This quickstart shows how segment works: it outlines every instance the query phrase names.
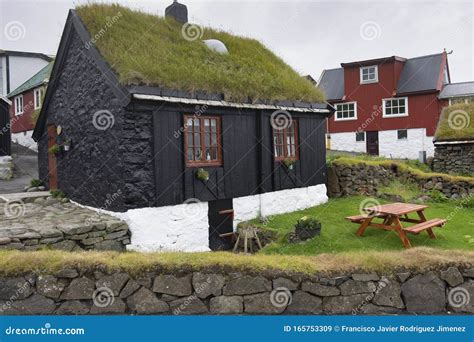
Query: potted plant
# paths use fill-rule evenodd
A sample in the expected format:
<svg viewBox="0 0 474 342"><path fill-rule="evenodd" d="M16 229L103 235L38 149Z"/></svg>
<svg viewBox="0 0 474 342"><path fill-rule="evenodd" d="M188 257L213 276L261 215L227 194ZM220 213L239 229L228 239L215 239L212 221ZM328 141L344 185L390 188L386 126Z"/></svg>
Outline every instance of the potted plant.
<svg viewBox="0 0 474 342"><path fill-rule="evenodd" d="M63 142L63 148L65 152L66 150L66 152L70 150L71 146L71 140L67 139L69 140L65 140L64 144Z"/></svg>
<svg viewBox="0 0 474 342"><path fill-rule="evenodd" d="M206 182L209 180L209 172L202 168L199 168L196 173L196 178L201 181Z"/></svg>
<svg viewBox="0 0 474 342"><path fill-rule="evenodd" d="M55 144L51 146L48 150L49 153L57 155L60 151L60 147L56 144Z"/></svg>
<svg viewBox="0 0 474 342"><path fill-rule="evenodd" d="M290 157L287 157L283 159L282 162L289 170L293 170L294 166L296 160L295 159Z"/></svg>
<svg viewBox="0 0 474 342"><path fill-rule="evenodd" d="M321 225L320 221L314 218L308 216L304 216L298 220L295 226L295 233L296 237L300 240L306 240L314 237L320 235L321 229Z"/></svg>

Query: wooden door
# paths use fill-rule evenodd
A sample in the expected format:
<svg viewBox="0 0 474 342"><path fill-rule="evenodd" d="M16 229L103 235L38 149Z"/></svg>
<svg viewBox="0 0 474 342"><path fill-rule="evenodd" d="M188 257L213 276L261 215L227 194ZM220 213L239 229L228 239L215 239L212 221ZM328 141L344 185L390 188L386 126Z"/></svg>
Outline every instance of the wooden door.
<svg viewBox="0 0 474 342"><path fill-rule="evenodd" d="M378 131L367 131L366 134L366 144L367 154L371 155L375 155L378 156L379 154L379 142Z"/></svg>
<svg viewBox="0 0 474 342"><path fill-rule="evenodd" d="M54 125L48 125L48 169L49 185L49 189L58 189L57 164L57 159L55 154L49 152L49 149L57 143L57 139L56 126Z"/></svg>
<svg viewBox="0 0 474 342"><path fill-rule="evenodd" d="M209 248L212 250L227 250L232 248L232 243L231 236L225 237L220 237L221 234L230 233L233 231L233 204L232 199L224 199L222 200L208 201L209 236Z"/></svg>

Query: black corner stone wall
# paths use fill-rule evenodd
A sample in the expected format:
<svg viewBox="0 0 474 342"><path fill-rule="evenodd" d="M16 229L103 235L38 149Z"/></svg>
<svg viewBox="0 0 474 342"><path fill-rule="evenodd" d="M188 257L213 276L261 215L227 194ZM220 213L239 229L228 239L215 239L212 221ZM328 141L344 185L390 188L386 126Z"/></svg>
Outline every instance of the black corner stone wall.
<svg viewBox="0 0 474 342"><path fill-rule="evenodd" d="M461 174L470 174L474 175L474 141L473 143L463 144L457 144L435 145L435 153L433 161L433 169L437 172Z"/></svg>
<svg viewBox="0 0 474 342"><path fill-rule="evenodd" d="M382 314L423 314L474 313L474 269L452 266L424 272L413 272L405 271L385 275L373 273L350 273L334 277L320 276L296 277L284 274L265 276L252 274L217 272L211 273L178 271L173 274L154 272L132 276L120 271L109 273L99 266L84 273L72 268L66 268L54 274L32 274L0 278L0 315L42 315L57 314L62 315L137 314L141 315L160 314L186 315L193 314L283 314L290 315L307 314L351 314L355 315Z"/></svg>

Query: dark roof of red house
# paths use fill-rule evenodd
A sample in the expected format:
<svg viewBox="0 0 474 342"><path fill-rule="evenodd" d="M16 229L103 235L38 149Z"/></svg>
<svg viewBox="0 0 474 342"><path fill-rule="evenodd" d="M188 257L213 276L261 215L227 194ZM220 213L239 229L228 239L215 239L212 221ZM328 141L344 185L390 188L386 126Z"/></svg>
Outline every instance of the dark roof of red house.
<svg viewBox="0 0 474 342"><path fill-rule="evenodd" d="M344 67L357 67L378 64L396 60L405 62L397 85L397 94L402 94L418 92L432 91L436 91L438 86L438 82L442 60L442 53L438 54L430 55L407 59L395 56L389 57L349 63L340 63ZM319 84L324 91L328 100L341 100L344 95L344 68L337 68L323 71Z"/></svg>

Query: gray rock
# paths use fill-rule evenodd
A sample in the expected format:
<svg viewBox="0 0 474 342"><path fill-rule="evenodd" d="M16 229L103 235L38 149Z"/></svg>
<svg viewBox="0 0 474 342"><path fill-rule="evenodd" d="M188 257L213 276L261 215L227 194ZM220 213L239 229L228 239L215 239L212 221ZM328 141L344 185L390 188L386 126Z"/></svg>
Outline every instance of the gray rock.
<svg viewBox="0 0 474 342"><path fill-rule="evenodd" d="M446 295L444 282L439 279L434 272L428 272L430 273L415 276L402 285L402 293L405 300L407 311L411 313L438 313L444 311L446 303Z"/></svg>
<svg viewBox="0 0 474 342"><path fill-rule="evenodd" d="M54 249L67 251L71 251L75 250L78 246L77 245L74 241L68 240L65 240L58 242L51 245L52 248Z"/></svg>
<svg viewBox="0 0 474 342"><path fill-rule="evenodd" d="M336 287L332 286L328 286L322 285L319 284L306 281L302 283L302 290L311 293L315 295L324 297L327 296L336 296L340 294L340 290Z"/></svg>
<svg viewBox="0 0 474 342"><path fill-rule="evenodd" d="M286 309L285 314L322 314L322 299L321 299L306 292L300 291L296 291L292 296L291 302Z"/></svg>
<svg viewBox="0 0 474 342"><path fill-rule="evenodd" d="M67 288L63 292L60 297L63 300L75 300L86 299L91 300L93 296L95 289L95 285L94 281L90 279L85 277L80 277L82 278L77 278L73 279Z"/></svg>
<svg viewBox="0 0 474 342"><path fill-rule="evenodd" d="M106 231L109 233L124 230L129 230L129 229L128 225L123 222L119 221L113 221L111 222L107 222L107 224Z"/></svg>
<svg viewBox="0 0 474 342"><path fill-rule="evenodd" d="M221 275L217 274L206 274L197 272L193 274L192 282L196 295L200 298L206 298L211 295L218 296L222 293L222 289L225 283L225 277Z"/></svg>
<svg viewBox="0 0 474 342"><path fill-rule="evenodd" d="M451 289L448 293L448 300L449 306L454 312L465 313L474 313L474 281L468 281L456 287Z"/></svg>
<svg viewBox="0 0 474 342"><path fill-rule="evenodd" d="M180 298L179 296L175 296L166 294L162 294L160 299L167 302L172 302L170 301L176 300Z"/></svg>
<svg viewBox="0 0 474 342"><path fill-rule="evenodd" d="M61 223L57 225L58 229L65 234L70 235L75 235L82 234L90 232L93 228L93 226L91 225L86 225L82 223Z"/></svg>
<svg viewBox="0 0 474 342"><path fill-rule="evenodd" d="M345 296L350 295L366 293L372 293L376 291L376 287L374 283L372 282L358 281L352 280L350 279L345 282L339 286L341 291L341 294Z"/></svg>
<svg viewBox="0 0 474 342"><path fill-rule="evenodd" d="M465 277L474 278L474 268L469 268L471 269L465 269L463 273L463 274Z"/></svg>
<svg viewBox="0 0 474 342"><path fill-rule="evenodd" d="M444 280L452 287L454 287L458 285L463 283L464 280L462 275L457 267L449 267L449 268L440 272L440 278Z"/></svg>
<svg viewBox="0 0 474 342"><path fill-rule="evenodd" d="M16 277L14 278L0 278L0 299L11 300L13 301L26 298L32 294L32 284L23 277Z"/></svg>
<svg viewBox="0 0 474 342"><path fill-rule="evenodd" d="M56 277L49 275L39 275L36 284L37 292L43 296L56 299L60 297L61 294L65 287L63 283L58 281Z"/></svg>
<svg viewBox="0 0 474 342"><path fill-rule="evenodd" d="M273 280L273 289L281 288L285 288L289 290L289 291L293 291L297 290L298 286L298 284L289 279L281 277L280 277Z"/></svg>
<svg viewBox="0 0 474 342"><path fill-rule="evenodd" d="M105 240L112 240L117 239L123 236L127 235L128 231L126 230L121 230L123 231L119 231L108 234L105 236Z"/></svg>
<svg viewBox="0 0 474 342"><path fill-rule="evenodd" d="M136 282L140 285L145 287L149 289L153 288L152 287L154 275L152 274L145 274L147 275L142 275L136 278Z"/></svg>
<svg viewBox="0 0 474 342"><path fill-rule="evenodd" d="M270 292L261 293L250 295L244 296L244 303L245 313L252 314L280 314L286 309L287 305L274 304L275 300L272 301Z"/></svg>
<svg viewBox="0 0 474 342"><path fill-rule="evenodd" d="M9 244L12 240L10 238L6 237L0 237L0 245L5 245Z"/></svg>
<svg viewBox="0 0 474 342"><path fill-rule="evenodd" d="M113 291L114 296L118 296L128 280L129 280L129 276L127 274L123 273L114 273L114 274L107 276L103 277L99 280L96 283L96 288L100 288L104 287L109 289Z"/></svg>
<svg viewBox="0 0 474 342"><path fill-rule="evenodd" d="M13 304L14 308L20 313L24 315L43 315L52 314L56 308L54 300L45 297L34 293L31 297L25 299L14 301Z"/></svg>
<svg viewBox="0 0 474 342"><path fill-rule="evenodd" d="M400 309L404 308L405 306L401 297L401 289L400 285L396 280L384 278L381 282L377 284L377 290L373 300L374 304L382 306L394 307Z"/></svg>
<svg viewBox="0 0 474 342"><path fill-rule="evenodd" d="M191 277L189 275L184 277L179 278L172 275L160 275L155 278L153 286L153 292L162 293L179 296L184 296L191 295L192 291L191 281Z"/></svg>
<svg viewBox="0 0 474 342"><path fill-rule="evenodd" d="M368 274L352 274L352 279L356 281L363 281L367 282L372 281L379 281L380 279L378 275L374 273L370 273Z"/></svg>
<svg viewBox="0 0 474 342"><path fill-rule="evenodd" d="M140 285L136 282L134 280L130 279L120 293L120 298L126 298L128 297L137 291L140 287Z"/></svg>
<svg viewBox="0 0 474 342"><path fill-rule="evenodd" d="M238 314L243 312L243 298L240 296L220 296L211 298L209 303L210 307L210 312L214 314Z"/></svg>
<svg viewBox="0 0 474 342"><path fill-rule="evenodd" d="M326 286L338 286L350 278L347 276L338 276L340 277L328 278L323 278L319 279L319 283Z"/></svg>
<svg viewBox="0 0 474 342"><path fill-rule="evenodd" d="M185 298L178 299L171 302L170 305L171 312L175 315L191 315L208 313L208 308L196 295L192 295Z"/></svg>
<svg viewBox="0 0 474 342"><path fill-rule="evenodd" d="M328 314L347 314L359 309L370 300L370 295L366 294L357 294L355 295L346 296L326 297L323 298L323 311Z"/></svg>
<svg viewBox="0 0 474 342"><path fill-rule="evenodd" d="M401 314L402 312L403 311L394 307L384 307L378 306L370 303L361 307L360 311L356 313L358 313L372 315L377 315L396 314Z"/></svg>
<svg viewBox="0 0 474 342"><path fill-rule="evenodd" d="M78 277L79 275L78 271L75 269L69 268L65 268L58 272L56 275L58 278L68 278L70 279Z"/></svg>
<svg viewBox="0 0 474 342"><path fill-rule="evenodd" d="M56 311L56 314L61 315L83 315L88 314L90 310L89 306L77 300L74 300L70 301L64 301Z"/></svg>
<svg viewBox="0 0 474 342"><path fill-rule="evenodd" d="M397 279L398 277L399 281L403 283L404 282L412 275L410 274L412 273L408 272L397 273Z"/></svg>
<svg viewBox="0 0 474 342"><path fill-rule="evenodd" d="M168 312L169 311L169 307L167 303L163 301L158 299L155 294L146 288L142 287L136 292L127 298L126 300L129 308L134 311L138 314L152 314Z"/></svg>
<svg viewBox="0 0 474 342"><path fill-rule="evenodd" d="M90 310L90 314L120 314L125 312L126 308L126 306L122 299L118 298L114 298L113 301L110 301L110 304L102 306L103 305L97 306L95 302Z"/></svg>
<svg viewBox="0 0 474 342"><path fill-rule="evenodd" d="M236 295L242 295L258 293L272 290L272 283L264 277L260 276L255 277L249 276L243 276L238 278L230 280L225 286L223 290L223 294L227 296Z"/></svg>
<svg viewBox="0 0 474 342"><path fill-rule="evenodd" d="M105 240L99 242L94 245L94 249L97 250L117 251L123 251L124 249L124 247L122 243L118 241L112 240Z"/></svg>

